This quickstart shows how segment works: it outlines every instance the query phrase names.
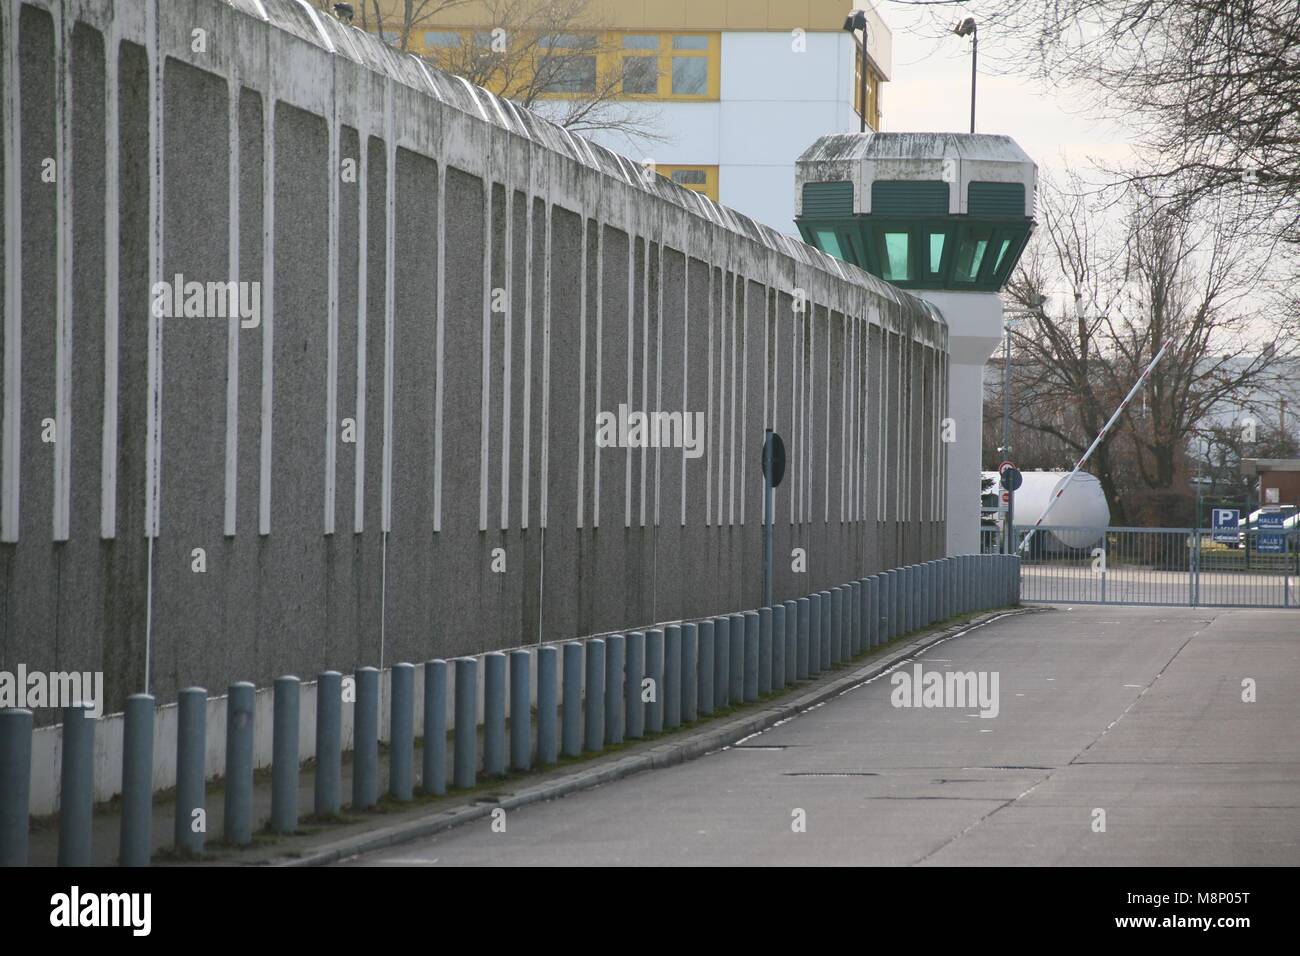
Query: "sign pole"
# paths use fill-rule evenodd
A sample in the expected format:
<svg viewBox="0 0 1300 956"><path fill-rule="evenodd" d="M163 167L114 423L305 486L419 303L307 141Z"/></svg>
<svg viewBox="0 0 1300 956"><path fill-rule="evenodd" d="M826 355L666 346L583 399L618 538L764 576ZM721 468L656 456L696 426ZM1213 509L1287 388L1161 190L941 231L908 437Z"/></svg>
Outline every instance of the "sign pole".
<svg viewBox="0 0 1300 956"><path fill-rule="evenodd" d="M764 445L764 486L765 490L764 533L764 606L770 607L772 603L773 532L774 516L773 453L773 430L767 428Z"/></svg>

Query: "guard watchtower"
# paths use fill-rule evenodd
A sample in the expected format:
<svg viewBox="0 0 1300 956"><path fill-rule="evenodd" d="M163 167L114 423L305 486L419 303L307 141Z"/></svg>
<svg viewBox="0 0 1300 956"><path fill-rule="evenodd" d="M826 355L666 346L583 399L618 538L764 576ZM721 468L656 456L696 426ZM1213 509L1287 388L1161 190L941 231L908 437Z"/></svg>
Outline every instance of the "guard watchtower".
<svg viewBox="0 0 1300 956"><path fill-rule="evenodd" d="M978 553L979 495L982 452L983 368L1004 333L1000 291L1016 265L1035 224L1036 165L1011 138L1001 135L938 133L864 133L821 136L796 162L796 223L805 241L937 306L949 327L948 417L954 421L955 440L948 446L947 541L949 554Z"/></svg>

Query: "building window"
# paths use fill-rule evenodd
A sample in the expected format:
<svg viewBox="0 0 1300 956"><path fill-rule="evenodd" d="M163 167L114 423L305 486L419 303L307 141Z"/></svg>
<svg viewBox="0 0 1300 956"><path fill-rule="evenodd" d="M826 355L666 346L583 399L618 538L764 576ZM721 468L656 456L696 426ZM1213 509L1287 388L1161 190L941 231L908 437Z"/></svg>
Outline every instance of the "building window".
<svg viewBox="0 0 1300 956"><path fill-rule="evenodd" d="M657 165L656 171L679 185L707 196L714 201L718 201L718 166Z"/></svg>
<svg viewBox="0 0 1300 956"><path fill-rule="evenodd" d="M531 46L529 60L493 75L487 85L496 93L507 96L536 80L548 96L572 97L608 90L618 97L649 100L718 100L720 88L720 33L613 32L596 34L552 34L537 37ZM462 49L480 48L485 53L492 48L492 33L467 29L458 31L424 31L423 47L442 67L454 70Z"/></svg>
<svg viewBox="0 0 1300 956"><path fill-rule="evenodd" d="M867 66L866 107L866 122L869 129L877 131L880 129L879 92L880 77L868 62ZM853 94L854 110L859 116L863 115L861 75L862 62L861 43L856 43L854 54L854 79Z"/></svg>

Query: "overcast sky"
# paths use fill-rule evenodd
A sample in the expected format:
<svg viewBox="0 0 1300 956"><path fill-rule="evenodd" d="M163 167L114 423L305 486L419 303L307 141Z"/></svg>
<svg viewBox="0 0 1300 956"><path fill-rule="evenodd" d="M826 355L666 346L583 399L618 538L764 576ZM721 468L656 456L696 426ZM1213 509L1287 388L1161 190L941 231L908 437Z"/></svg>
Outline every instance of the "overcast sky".
<svg viewBox="0 0 1300 956"><path fill-rule="evenodd" d="M1058 91L1025 79L988 72L987 65L999 41L996 32L980 36L981 66L977 84L976 132L1010 134L1040 166L1059 167L1066 161L1081 168L1091 166L1093 158L1111 162L1127 158L1129 134L1119 125L1088 116L1079 104L1096 102L1095 90ZM970 40L952 35L940 41L921 37L906 28L920 16L914 9L886 0L878 6L893 32L893 75L884 88L885 129L897 132L968 132L970 110ZM957 21L959 8L954 7L952 20Z"/></svg>

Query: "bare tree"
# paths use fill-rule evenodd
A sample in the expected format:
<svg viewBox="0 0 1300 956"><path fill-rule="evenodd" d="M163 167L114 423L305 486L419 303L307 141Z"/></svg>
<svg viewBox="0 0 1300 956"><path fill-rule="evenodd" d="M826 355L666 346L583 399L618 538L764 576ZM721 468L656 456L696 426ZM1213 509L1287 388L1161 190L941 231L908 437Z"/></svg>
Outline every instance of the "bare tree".
<svg viewBox="0 0 1300 956"><path fill-rule="evenodd" d="M961 8L979 22L981 63L1017 72L1029 69L1051 87L1079 83L1096 91L1096 112L1121 118L1138 132L1142 167L1128 170L1127 180L1147 183L1151 193L1189 208L1208 195L1230 201L1233 213L1278 237L1300 244L1300 0L962 0ZM950 29L955 4L910 0L924 14L921 30L935 36Z"/></svg>
<svg viewBox="0 0 1300 956"><path fill-rule="evenodd" d="M1066 189L1045 180L1040 198L1041 228L1004 293L1009 310L1021 317L1013 327L1014 424L1049 437L1076 456L1086 449L1165 340L1171 344L1139 396L1094 453L1091 464L1119 521L1135 519L1143 497L1167 520L1171 501L1185 494L1189 443L1225 404L1242 405L1261 390L1276 387L1291 370L1297 353L1297 312L1288 290L1274 288L1266 277L1262 257L1250 255L1244 238L1215 210L1201 203L1187 216L1184 207L1167 204L1135 185L1126 190L1121 219L1108 231L1100 200L1068 179Z"/></svg>

